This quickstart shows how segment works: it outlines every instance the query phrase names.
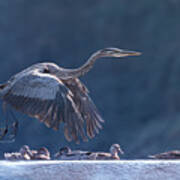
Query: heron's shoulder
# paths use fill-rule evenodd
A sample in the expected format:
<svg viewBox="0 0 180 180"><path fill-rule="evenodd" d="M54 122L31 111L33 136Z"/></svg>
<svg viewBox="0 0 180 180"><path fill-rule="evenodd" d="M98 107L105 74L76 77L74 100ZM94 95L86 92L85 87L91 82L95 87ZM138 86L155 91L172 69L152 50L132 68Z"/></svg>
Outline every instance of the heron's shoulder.
<svg viewBox="0 0 180 180"><path fill-rule="evenodd" d="M43 62L41 63L37 63L31 66L30 68L42 68L50 66L48 67L54 67L59 68L59 67L56 63L50 62Z"/></svg>
<svg viewBox="0 0 180 180"><path fill-rule="evenodd" d="M31 98L46 99L54 99L57 97L55 96L61 97L62 95L62 93L67 94L68 94L68 90L64 85L64 84L54 77L49 75L43 76L42 75L35 72L36 73L28 73L24 75L23 75L17 79L14 80L11 84L10 92L14 95L18 96L22 96Z"/></svg>
<svg viewBox="0 0 180 180"><path fill-rule="evenodd" d="M18 88L30 87L33 88L48 88L50 87L57 90L63 86L65 85L59 80L59 79L54 76L53 76L50 74L45 74L41 73L36 70L32 70L28 71L25 71L18 74L17 74L10 79L9 83L13 89L17 87Z"/></svg>

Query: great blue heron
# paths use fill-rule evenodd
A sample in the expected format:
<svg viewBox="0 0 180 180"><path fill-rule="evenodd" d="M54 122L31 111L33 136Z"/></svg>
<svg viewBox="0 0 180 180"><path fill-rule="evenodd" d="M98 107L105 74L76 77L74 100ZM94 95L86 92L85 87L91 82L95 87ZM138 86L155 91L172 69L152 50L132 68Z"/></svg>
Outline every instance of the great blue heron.
<svg viewBox="0 0 180 180"><path fill-rule="evenodd" d="M68 147L64 147L59 150L60 151L55 154L55 158L61 160L114 160L119 160L120 158L118 154L120 154L118 153L124 154L124 153L120 147L120 145L118 144L114 144L110 147L110 151L109 153L105 152L95 152L85 151L77 150L73 151Z"/></svg>
<svg viewBox="0 0 180 180"><path fill-rule="evenodd" d="M79 135L85 141L87 141L87 137L84 128L84 122L85 120L87 134L89 138L93 138L100 128L103 121L98 112L96 107L89 96L87 88L81 82L78 78L86 73L90 70L97 59L105 57L117 57L115 58L130 56L137 56L141 54L139 52L124 50L116 48L106 48L98 51L91 55L85 64L78 68L74 69L66 69L59 66L53 63L48 62L35 64L31 66L19 73L13 76L5 83L0 85L0 97L6 105L8 104L17 110L22 112L43 122L49 127L58 130L60 122L64 122L64 133L67 140L69 141L73 140L77 142L79 141ZM6 130L4 134L8 131Z"/></svg>

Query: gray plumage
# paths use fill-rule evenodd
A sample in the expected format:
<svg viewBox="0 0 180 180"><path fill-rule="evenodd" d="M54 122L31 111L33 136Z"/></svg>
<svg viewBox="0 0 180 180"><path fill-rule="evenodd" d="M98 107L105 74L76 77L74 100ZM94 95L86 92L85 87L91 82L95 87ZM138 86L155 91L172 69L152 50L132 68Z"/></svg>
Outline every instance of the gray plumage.
<svg viewBox="0 0 180 180"><path fill-rule="evenodd" d="M92 67L94 63L98 58L105 57L115 57L136 56L141 54L133 51L127 51L116 48L107 48L98 51L92 55L84 65L79 68L75 69L68 69L62 68L57 65L53 63L40 63L33 65L19 73L10 78L10 80L0 86L0 96L5 103L10 104L13 108L26 114L30 116L38 119L46 124L46 126L50 127L56 130L58 130L60 123L64 122L64 132L65 136L68 141L75 140L73 141L79 142L79 136L85 141L87 141L87 134L89 138L93 138L99 131L102 127L103 120L100 116L96 107L89 96L87 88L81 82L78 78L88 72ZM84 128L84 124L86 125L86 134Z"/></svg>

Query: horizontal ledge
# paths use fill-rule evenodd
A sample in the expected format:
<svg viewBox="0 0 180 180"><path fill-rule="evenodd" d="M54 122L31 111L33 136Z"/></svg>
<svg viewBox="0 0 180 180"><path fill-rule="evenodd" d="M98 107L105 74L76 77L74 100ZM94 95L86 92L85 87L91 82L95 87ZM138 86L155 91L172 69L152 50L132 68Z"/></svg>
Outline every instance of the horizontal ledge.
<svg viewBox="0 0 180 180"><path fill-rule="evenodd" d="M126 165L125 164L145 164L172 164L170 163L176 164L180 164L180 160L176 159L172 160L160 160L156 159L150 160L152 159L147 160L139 159L141 160L137 159L139 160L24 160L26 161L20 160L15 161L7 160L0 160L0 166L5 165L13 165L17 166L26 165L36 165L43 164L41 165L60 164L120 164Z"/></svg>
<svg viewBox="0 0 180 180"><path fill-rule="evenodd" d="M179 179L180 175L180 160L130 160L108 161L63 161L51 160L49 161L0 161L0 179L3 180L33 180L37 179L40 180L51 179L56 180L67 179L65 180L72 179L84 179L85 176L87 180L94 179L92 180L101 179L106 180L115 179L119 179L116 177L120 177L120 179L126 179L130 180L139 179L157 180L166 179Z"/></svg>

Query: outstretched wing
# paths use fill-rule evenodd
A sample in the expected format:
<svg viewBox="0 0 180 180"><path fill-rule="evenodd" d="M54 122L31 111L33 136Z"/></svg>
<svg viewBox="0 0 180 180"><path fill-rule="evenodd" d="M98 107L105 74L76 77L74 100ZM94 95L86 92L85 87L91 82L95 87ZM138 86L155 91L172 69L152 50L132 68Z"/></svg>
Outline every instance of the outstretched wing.
<svg viewBox="0 0 180 180"><path fill-rule="evenodd" d="M82 84L80 80L76 78L77 79L72 79L64 81L65 85L70 89L73 94L73 96L72 98L78 110L81 114L86 123L86 125L87 135L91 138L93 138L95 135L96 132L97 134L102 127L101 125L104 121L99 114L99 113L95 105L89 96L87 88Z"/></svg>
<svg viewBox="0 0 180 180"><path fill-rule="evenodd" d="M47 126L52 128L56 130L58 129L61 122L65 122L64 129L64 133L67 140L71 141L72 139L78 143L79 136L81 136L83 140L87 140L84 131L83 120L72 98L74 96L69 89L64 85L62 81L51 75L47 74L41 74L35 73L37 74L29 74L24 76L20 78L15 82L14 81L11 88L8 92L3 98L3 100L10 104L13 108L26 114L32 117L34 117L45 123Z"/></svg>

